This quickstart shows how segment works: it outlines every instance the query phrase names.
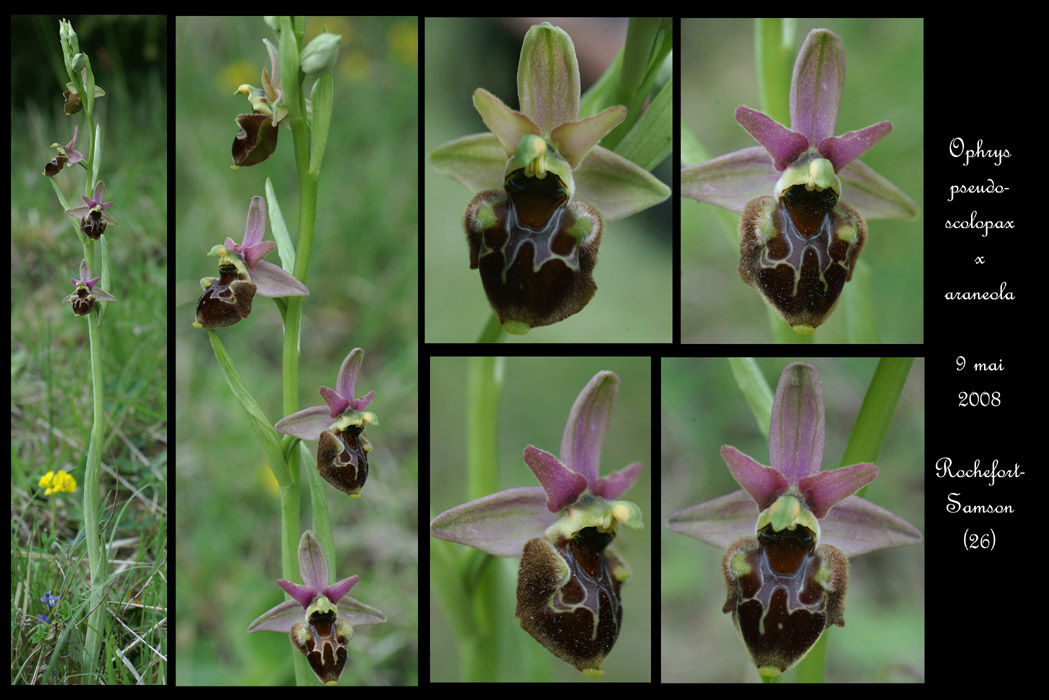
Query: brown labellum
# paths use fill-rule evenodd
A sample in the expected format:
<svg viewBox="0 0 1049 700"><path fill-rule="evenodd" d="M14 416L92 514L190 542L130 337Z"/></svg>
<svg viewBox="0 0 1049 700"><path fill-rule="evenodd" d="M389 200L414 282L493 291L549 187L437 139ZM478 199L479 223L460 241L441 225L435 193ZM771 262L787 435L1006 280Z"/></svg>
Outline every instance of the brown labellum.
<svg viewBox="0 0 1049 700"><path fill-rule="evenodd" d="M352 635L352 627L343 619L338 617L337 608L321 595L307 610L306 622L295 623L290 630L290 638L294 647L307 657L308 662L320 681L328 685L337 685L347 660L347 645Z"/></svg>
<svg viewBox="0 0 1049 700"><path fill-rule="evenodd" d="M866 239L866 225L858 212L848 205L838 201L832 190L809 191L801 184L787 189L778 201L772 197L760 197L748 203L741 217L739 230L741 257L739 273L744 282L755 288L789 325L810 331L820 325L829 317L852 273Z"/></svg>
<svg viewBox="0 0 1049 700"><path fill-rule="evenodd" d="M252 301L257 289L255 284L243 278L234 265L220 265L220 278L209 278L210 282L199 299L196 309L196 326L206 328L215 328L233 325L249 315L252 307Z"/></svg>
<svg viewBox="0 0 1049 700"><path fill-rule="evenodd" d="M802 659L830 624L842 626L849 564L844 554L832 545L816 545L814 533L800 525L793 530L785 529L775 533L769 525L762 529L757 539L749 537L738 539L729 546L722 560L727 596L723 611L731 615L746 649L762 675L773 676L784 672Z"/></svg>
<svg viewBox="0 0 1049 700"><path fill-rule="evenodd" d="M351 425L343 429L334 431L330 430L322 432L319 438L317 458L318 470L322 477L337 489L352 496L358 496L368 477L367 439L362 436L363 427Z"/></svg>
<svg viewBox="0 0 1049 700"><path fill-rule="evenodd" d="M534 327L553 324L582 310L598 289L592 275L602 237L602 219L596 208L584 202L575 201L568 203L564 186L555 174L549 173L542 179L525 176L519 171L507 178L505 191L489 189L478 194L468 205L465 217L471 268L479 268L486 295L501 324L515 326L522 332Z"/></svg>
<svg viewBox="0 0 1049 700"><path fill-rule="evenodd" d="M563 540L556 546L541 537L526 542L522 556L518 576L516 617L524 629L552 653L588 675L596 676L618 637L622 620L620 590L624 567L615 554L605 550L613 535L599 532L595 527L583 528L572 540Z"/></svg>

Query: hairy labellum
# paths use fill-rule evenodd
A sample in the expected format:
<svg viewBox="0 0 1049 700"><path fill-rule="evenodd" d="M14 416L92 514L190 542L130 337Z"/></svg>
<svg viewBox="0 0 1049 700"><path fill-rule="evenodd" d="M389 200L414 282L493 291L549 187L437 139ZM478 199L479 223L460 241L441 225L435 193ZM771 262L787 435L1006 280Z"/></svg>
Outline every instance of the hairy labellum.
<svg viewBox="0 0 1049 700"><path fill-rule="evenodd" d="M803 184L796 184L784 190L780 198L760 197L748 203L741 217L739 230L741 255L739 271L743 281L755 288L788 324L799 332L810 332L825 321L835 307L845 283L849 280L866 238L866 225L858 212L847 204L840 202L832 189L809 188Z"/></svg>
<svg viewBox="0 0 1049 700"><path fill-rule="evenodd" d="M278 137L278 127L273 125L271 117L266 114L241 114L235 119L241 128L236 136L232 146L232 156L234 167L251 166L265 161L275 150Z"/></svg>
<svg viewBox="0 0 1049 700"><path fill-rule="evenodd" d="M250 314L253 298L256 292L256 285L240 274L235 265L219 265L220 277L200 280L205 290L199 299L196 309L196 326L206 328L226 327L235 324Z"/></svg>
<svg viewBox="0 0 1049 700"><path fill-rule="evenodd" d="M58 154L45 165L45 175L53 177L59 173L68 161L68 157L66 155Z"/></svg>
<svg viewBox="0 0 1049 700"><path fill-rule="evenodd" d="M322 477L337 489L354 497L358 496L368 477L368 452L372 448L363 434L363 426L349 425L345 428L325 431L320 434L318 446L317 461L318 470Z"/></svg>
<svg viewBox="0 0 1049 700"><path fill-rule="evenodd" d="M587 675L596 676L618 637L622 619L620 588L627 575L625 567L615 554L606 550L613 536L588 526L569 539L562 538L556 546L542 537L526 542L519 567L515 616L526 631L557 657L571 664Z"/></svg>
<svg viewBox="0 0 1049 700"><path fill-rule="evenodd" d="M479 268L486 296L507 332L524 333L530 328L557 323L585 307L597 289L592 276L602 235L602 221L597 209L584 202L568 202L564 185L556 174L549 173L543 178L529 177L518 171L507 178L505 191L489 189L478 194L468 205L465 220L472 269Z"/></svg>
<svg viewBox="0 0 1049 700"><path fill-rule="evenodd" d="M773 676L782 673L802 659L830 623L844 627L844 612L848 567L846 556L834 546L816 544L816 534L802 525L776 532L768 525L759 531L758 538L745 537L734 541L725 552L722 565L728 595L722 612L731 613L738 632L751 658L762 675Z"/></svg>
<svg viewBox="0 0 1049 700"><path fill-rule="evenodd" d="M95 299L86 285L79 285L76 290L69 298L75 315L78 316L84 316L89 314L94 307Z"/></svg>
<svg viewBox="0 0 1049 700"><path fill-rule="evenodd" d="M307 609L305 622L294 623L290 631L290 638L294 647L306 656L311 667L319 679L327 685L337 685L347 659L347 645L352 635L352 628L343 618L339 618L337 607L324 596L319 596Z"/></svg>
<svg viewBox="0 0 1049 700"><path fill-rule="evenodd" d="M82 108L82 101L78 93L70 90L63 91L64 101L64 111L67 116L80 112Z"/></svg>
<svg viewBox="0 0 1049 700"><path fill-rule="evenodd" d="M81 219L80 229L89 238L93 240L98 240L105 231L107 226L107 222L103 219L101 207L94 207L86 214Z"/></svg>

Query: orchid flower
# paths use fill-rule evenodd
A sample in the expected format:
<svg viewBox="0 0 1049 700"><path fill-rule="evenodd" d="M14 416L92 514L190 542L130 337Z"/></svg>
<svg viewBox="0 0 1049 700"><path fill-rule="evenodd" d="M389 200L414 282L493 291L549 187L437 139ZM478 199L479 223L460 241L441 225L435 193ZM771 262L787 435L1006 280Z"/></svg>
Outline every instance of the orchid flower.
<svg viewBox="0 0 1049 700"><path fill-rule="evenodd" d="M878 476L875 464L863 463L822 472L825 427L821 383L815 366L795 362L785 367L776 390L769 431L770 466L765 466L731 446L723 446L720 454L743 489L670 515L667 528L725 550L722 565L728 597L722 611L730 613L745 646L761 676L777 676L801 660L830 624L843 626L849 557L880 549L920 542L922 533L904 519L854 494Z"/></svg>
<svg viewBox="0 0 1049 700"><path fill-rule="evenodd" d="M114 202L103 202L105 183L99 180L96 184L91 197L81 195L86 205L65 210L66 214L80 219L80 229L87 237L97 241L107 228L107 222L115 226L119 225L115 218L105 210L113 206Z"/></svg>
<svg viewBox="0 0 1049 700"><path fill-rule="evenodd" d="M74 125L74 133L72 139L66 144L64 148L57 143L53 143L51 147L57 150L58 154L45 165L45 169L43 174L53 177L59 173L65 165L77 163L84 160L83 154L73 148L76 142L78 134L78 125Z"/></svg>
<svg viewBox="0 0 1049 700"><path fill-rule="evenodd" d="M592 275L603 233L604 221L618 220L657 204L669 196L669 188L641 167L597 144L625 118L627 111L621 104L580 120L580 79L574 44L566 32L546 22L530 28L523 42L518 72L519 111L513 110L484 88L475 90L472 103L491 132L466 136L443 145L429 155L434 168L477 192L466 208L465 223L471 269L479 269L486 295L505 332L524 335L533 327L554 324L582 310L597 291Z"/></svg>
<svg viewBox="0 0 1049 700"><path fill-rule="evenodd" d="M233 325L250 314L254 295L273 298L309 295L309 291L303 283L277 265L266 262L263 258L276 247L276 243L263 240L266 229L266 201L260 196L254 196L249 207L243 241L240 245L227 237L224 245L215 245L207 255L219 255L220 278L208 277L200 280L205 291L197 301L195 327L212 328Z"/></svg>
<svg viewBox="0 0 1049 700"><path fill-rule="evenodd" d="M808 34L795 63L790 92L790 129L766 115L741 104L735 112L736 121L761 145L730 153L681 170L682 195L742 213L739 226L741 258L739 273L796 332L809 334L829 317L852 273L867 236L865 219L886 218L914 220L918 215L917 204L889 181L857 159L893 130L887 120L838 136L834 135L845 76L845 54L841 37L827 29L814 29Z"/></svg>
<svg viewBox="0 0 1049 700"><path fill-rule="evenodd" d="M320 475L336 488L357 499L367 479L369 471L368 454L372 448L363 432L368 424L379 424L374 414L365 410L374 397L374 390L359 398L354 397L356 379L363 361L364 351L356 347L346 357L340 368L334 390L322 386L319 391L326 404L304 409L282 419L274 427L277 432L294 436L304 440L318 440L317 464Z"/></svg>
<svg viewBox="0 0 1049 700"><path fill-rule="evenodd" d="M383 613L347 595L360 579L356 575L338 581L329 585L329 566L320 543L312 531L306 530L301 537L298 550L299 569L304 584L297 584L278 578L277 585L293 599L285 601L265 612L249 625L247 632L272 631L289 633L292 645L305 656L320 681L327 685L337 685L347 660L347 645L353 634L353 625L377 624L387 622Z"/></svg>
<svg viewBox="0 0 1049 700"><path fill-rule="evenodd" d="M455 507L435 517L430 524L431 536L470 546L498 557L522 557L518 574L516 618L524 629L552 653L590 677L602 676L601 667L618 637L622 620L620 588L631 576L627 566L609 547L621 523L633 528L643 528L641 511L635 504L617 499L636 482L642 467L640 461L606 477L598 476L601 448L618 393L619 377L605 370L593 377L580 393L571 409L561 443L560 458L529 444L524 451L524 460L542 486L514 487Z"/></svg>
<svg viewBox="0 0 1049 700"><path fill-rule="evenodd" d="M75 285L74 291L62 300L62 303L71 303L75 316L87 316L94 307L95 302L104 302L115 301L115 297L97 285L101 277L91 278L89 269L86 259L82 259L80 266L80 278L70 278L70 282Z"/></svg>
<svg viewBox="0 0 1049 700"><path fill-rule="evenodd" d="M277 47L267 39L263 38L270 60L270 73L263 67L260 88L247 84L240 85L234 93L247 95L253 111L249 114L241 114L235 119L240 128L232 146L233 169L255 165L264 161L276 150L279 126L291 128L286 118L288 114L279 68L279 55ZM311 112L311 102L306 99L307 112ZM337 56L337 41L334 49Z"/></svg>

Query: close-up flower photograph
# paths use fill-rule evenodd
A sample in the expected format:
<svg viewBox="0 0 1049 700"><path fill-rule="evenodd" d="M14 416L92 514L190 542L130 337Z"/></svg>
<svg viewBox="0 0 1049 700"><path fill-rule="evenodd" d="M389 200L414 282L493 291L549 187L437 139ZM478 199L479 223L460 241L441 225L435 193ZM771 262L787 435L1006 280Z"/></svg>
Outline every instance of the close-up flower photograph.
<svg viewBox="0 0 1049 700"><path fill-rule="evenodd" d="M66 16L11 15L11 467L11 684L16 685L166 685L172 680L168 672L168 270L168 19L163 16L70 15Z"/></svg>
<svg viewBox="0 0 1049 700"><path fill-rule="evenodd" d="M923 20L683 20L681 211L682 261L682 341L688 343L763 342L792 343L922 343L923 337L922 296Z"/></svg>
<svg viewBox="0 0 1049 700"><path fill-rule="evenodd" d="M429 554L430 560L430 682L647 682L652 678L651 551L651 360L647 358L456 358L431 358L431 434L445 439L431 441Z"/></svg>
<svg viewBox="0 0 1049 700"><path fill-rule="evenodd" d="M424 342L669 342L673 339L670 173L673 113L673 25L669 18L592 18L516 19L427 18L424 121L425 257Z"/></svg>
<svg viewBox="0 0 1049 700"><path fill-rule="evenodd" d="M798 361L769 358L669 358L662 360L661 564L662 682L923 682L925 677L924 622L924 360L909 358L820 358Z"/></svg>
<svg viewBox="0 0 1049 700"><path fill-rule="evenodd" d="M176 681L182 685L415 686L418 682L418 319L417 314L418 20L414 17L208 17L175 19L176 261L173 308L176 349L176 454L179 521L175 541L179 664Z"/></svg>

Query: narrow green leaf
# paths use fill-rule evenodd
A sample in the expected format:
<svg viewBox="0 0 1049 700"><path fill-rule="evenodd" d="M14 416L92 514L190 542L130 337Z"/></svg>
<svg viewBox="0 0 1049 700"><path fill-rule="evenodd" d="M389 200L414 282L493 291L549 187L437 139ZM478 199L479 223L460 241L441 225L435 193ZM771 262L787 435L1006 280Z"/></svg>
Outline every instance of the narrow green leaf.
<svg viewBox="0 0 1049 700"><path fill-rule="evenodd" d="M649 61L653 46L661 24L661 17L631 17L628 22L627 34L624 46L624 56L620 76L616 90L616 99L619 104L628 104L633 98L641 84L649 67Z"/></svg>
<svg viewBox="0 0 1049 700"><path fill-rule="evenodd" d="M279 439L273 426L255 400L240 377L231 358L228 354L215 330L208 329L209 337L217 360L224 373L225 378L234 396L243 407L249 418L249 423L268 461L274 475L282 489L291 485L290 471L282 453Z"/></svg>
<svg viewBox="0 0 1049 700"><path fill-rule="evenodd" d="M887 357L881 359L872 378L847 444L842 461L842 466L866 462L876 462L911 367L913 363L913 358Z"/></svg>
<svg viewBox="0 0 1049 700"><path fill-rule="evenodd" d="M614 59L601 76L582 96L580 102L580 120L597 114L607 108L615 105L615 93L618 83L622 65L624 49L622 47Z"/></svg>
<svg viewBox="0 0 1049 700"><path fill-rule="evenodd" d="M502 358L488 357L471 357L468 370L467 442L468 497L472 500L498 491L498 452L497 445L499 397L502 385Z"/></svg>
<svg viewBox="0 0 1049 700"><path fill-rule="evenodd" d="M270 225L277 247L282 267L286 271L292 274L295 264L295 251L283 215L270 179L266 178L265 189Z"/></svg>
<svg viewBox="0 0 1049 700"><path fill-rule="evenodd" d="M750 408L763 435L768 438L774 394L764 376L753 358L728 358L733 375Z"/></svg>
<svg viewBox="0 0 1049 700"><path fill-rule="evenodd" d="M319 173L329 132L332 115L333 93L333 74L329 72L316 80L313 86L311 94L312 118L312 129L310 163L310 172L316 177Z"/></svg>
<svg viewBox="0 0 1049 700"><path fill-rule="evenodd" d="M281 30L278 41L279 67L285 103L291 120L296 122L304 118L304 102L303 102L299 53L299 42L296 38L296 32L292 31L290 18L281 17Z"/></svg>
<svg viewBox="0 0 1049 700"><path fill-rule="evenodd" d="M101 141L101 128L100 124L96 124L93 146L93 150L94 154L93 158L91 179L86 187L93 192L94 185L97 183L100 164L102 158Z"/></svg>
<svg viewBox="0 0 1049 700"><path fill-rule="evenodd" d="M871 267L865 260L859 260L854 268L852 278L849 282L844 293L844 303L846 315L846 330L848 342L856 344L877 344L881 342L874 310L873 296L870 283Z"/></svg>
<svg viewBox="0 0 1049 700"><path fill-rule="evenodd" d="M789 96L790 84L795 58L795 39L797 23L795 19L770 19L756 18L755 23L755 56L759 89L762 111L780 123L790 125L789 106Z"/></svg>
<svg viewBox="0 0 1049 700"><path fill-rule="evenodd" d="M630 129L614 151L627 158L650 172L670 154L672 147L673 103L673 81L668 81L659 91L641 117Z"/></svg>

